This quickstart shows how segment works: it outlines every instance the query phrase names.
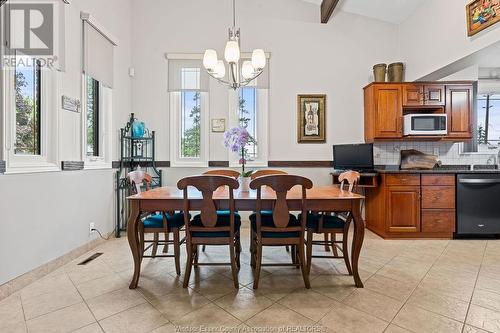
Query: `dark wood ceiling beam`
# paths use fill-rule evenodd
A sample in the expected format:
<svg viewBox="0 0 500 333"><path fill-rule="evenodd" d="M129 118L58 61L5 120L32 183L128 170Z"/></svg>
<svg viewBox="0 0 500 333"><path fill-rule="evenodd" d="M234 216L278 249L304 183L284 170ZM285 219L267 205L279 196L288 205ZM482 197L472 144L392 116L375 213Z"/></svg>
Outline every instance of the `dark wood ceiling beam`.
<svg viewBox="0 0 500 333"><path fill-rule="evenodd" d="M328 22L336 7L339 1L340 0L323 0L321 4L321 23L328 23Z"/></svg>

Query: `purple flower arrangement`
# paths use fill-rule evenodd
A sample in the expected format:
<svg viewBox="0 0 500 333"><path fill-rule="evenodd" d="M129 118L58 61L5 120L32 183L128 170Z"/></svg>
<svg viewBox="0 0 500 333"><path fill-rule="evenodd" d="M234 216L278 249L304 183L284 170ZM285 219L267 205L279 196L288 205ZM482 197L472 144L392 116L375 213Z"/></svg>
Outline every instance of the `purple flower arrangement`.
<svg viewBox="0 0 500 333"><path fill-rule="evenodd" d="M247 130L243 127L235 127L228 130L224 133L224 143L225 147L229 148L232 152L240 154L241 157L238 163L242 165L242 170L241 177L249 177L253 172L253 170L245 172L245 165L247 161L246 157L247 153L247 149L245 148L249 142L253 142L253 139Z"/></svg>

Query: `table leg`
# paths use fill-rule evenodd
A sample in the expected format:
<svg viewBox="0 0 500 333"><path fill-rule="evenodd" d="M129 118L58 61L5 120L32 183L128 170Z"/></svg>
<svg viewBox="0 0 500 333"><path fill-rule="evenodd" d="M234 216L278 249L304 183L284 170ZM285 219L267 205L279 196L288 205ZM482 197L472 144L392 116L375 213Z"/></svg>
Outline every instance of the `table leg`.
<svg viewBox="0 0 500 333"><path fill-rule="evenodd" d="M352 269L356 287L360 288L364 287L363 283L359 275L358 268L358 263L361 250L364 238L365 228L364 222L361 216L361 209L359 200L353 200L352 207L352 213L354 224L354 233L352 245Z"/></svg>
<svg viewBox="0 0 500 333"><path fill-rule="evenodd" d="M134 272L132 280L129 286L130 289L134 289L137 287L140 273L141 263L141 259L139 246L138 231L139 204L139 200L131 200L130 203L131 212L128 220L127 229L127 235L129 244L132 254L134 261Z"/></svg>

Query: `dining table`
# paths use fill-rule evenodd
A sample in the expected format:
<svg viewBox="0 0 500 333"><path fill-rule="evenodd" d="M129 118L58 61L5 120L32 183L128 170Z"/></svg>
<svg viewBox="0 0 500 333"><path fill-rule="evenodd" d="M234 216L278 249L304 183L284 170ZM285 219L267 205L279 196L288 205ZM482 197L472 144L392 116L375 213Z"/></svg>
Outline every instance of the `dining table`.
<svg viewBox="0 0 500 333"><path fill-rule="evenodd" d="M337 185L329 185L325 186L315 186L307 190L306 210L317 212L352 213L354 229L351 253L351 262L354 281L356 287L363 288L363 283L359 275L358 262L364 238L365 226L361 212L361 203L364 198L362 195L342 189ZM157 188L134 195L128 197L130 208L130 214L127 224L127 235L134 262L134 272L129 288L136 289L139 281L142 257L140 251L138 222L143 214L164 211L183 211L183 192L176 187L170 186ZM246 191L234 190L235 210L240 211L247 211L252 212L256 210L257 195L255 190ZM290 211L302 211L302 194L300 186L295 186L287 194L287 203ZM218 210L229 210L229 188L221 187L213 193L213 199ZM276 197L275 192L269 187L263 187L261 193L263 210L272 210ZM190 209L196 211L201 209L202 195L197 189L189 187L188 192L188 197L190 201Z"/></svg>

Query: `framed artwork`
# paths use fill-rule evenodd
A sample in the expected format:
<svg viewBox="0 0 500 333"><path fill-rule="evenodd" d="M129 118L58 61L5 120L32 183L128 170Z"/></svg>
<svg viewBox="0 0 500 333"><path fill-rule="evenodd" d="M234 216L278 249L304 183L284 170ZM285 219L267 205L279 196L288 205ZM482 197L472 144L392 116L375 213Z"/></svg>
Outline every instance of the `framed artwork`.
<svg viewBox="0 0 500 333"><path fill-rule="evenodd" d="M326 95L322 94L317 94L315 95L298 95L297 100L297 137L298 143L326 143Z"/></svg>
<svg viewBox="0 0 500 333"><path fill-rule="evenodd" d="M468 36L472 36L485 29L500 21L500 0L474 0L466 6L467 24Z"/></svg>
<svg viewBox="0 0 500 333"><path fill-rule="evenodd" d="M212 119L212 132L217 133L225 132L226 128L226 119L222 118L220 119Z"/></svg>

